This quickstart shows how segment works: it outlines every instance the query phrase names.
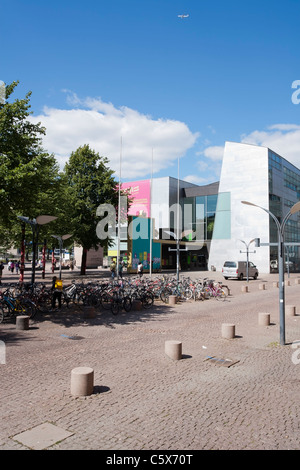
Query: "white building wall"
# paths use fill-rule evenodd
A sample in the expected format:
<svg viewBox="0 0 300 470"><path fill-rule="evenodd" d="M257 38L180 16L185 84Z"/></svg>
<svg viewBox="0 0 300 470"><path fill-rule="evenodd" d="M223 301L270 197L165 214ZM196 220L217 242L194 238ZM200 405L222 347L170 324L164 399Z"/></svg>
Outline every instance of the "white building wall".
<svg viewBox="0 0 300 470"><path fill-rule="evenodd" d="M214 265L217 271L221 271L225 260L246 260L246 254L239 251L246 252L246 247L242 240L247 244L254 238L260 238L263 243L269 243L269 215L261 209L242 204L243 200L253 203L268 209L269 205L268 172L268 149L254 145L226 142L225 147L220 180L218 204L215 221L213 237L211 243L209 262L209 268ZM269 247L254 247L254 242L249 245L249 260L256 264L260 273L269 273ZM221 204L223 199L227 201L227 207Z"/></svg>

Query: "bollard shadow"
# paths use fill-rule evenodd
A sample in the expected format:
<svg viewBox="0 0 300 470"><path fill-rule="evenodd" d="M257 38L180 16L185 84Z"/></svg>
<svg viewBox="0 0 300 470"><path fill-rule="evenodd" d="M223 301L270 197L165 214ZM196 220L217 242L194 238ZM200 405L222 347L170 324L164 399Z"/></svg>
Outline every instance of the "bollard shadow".
<svg viewBox="0 0 300 470"><path fill-rule="evenodd" d="M182 355L181 359L185 359L183 360L187 359L191 359L193 356L186 354L182 354Z"/></svg>
<svg viewBox="0 0 300 470"><path fill-rule="evenodd" d="M94 386L93 390L93 394L99 394L106 393L112 390L110 388L106 386L101 386L97 385L95 386Z"/></svg>

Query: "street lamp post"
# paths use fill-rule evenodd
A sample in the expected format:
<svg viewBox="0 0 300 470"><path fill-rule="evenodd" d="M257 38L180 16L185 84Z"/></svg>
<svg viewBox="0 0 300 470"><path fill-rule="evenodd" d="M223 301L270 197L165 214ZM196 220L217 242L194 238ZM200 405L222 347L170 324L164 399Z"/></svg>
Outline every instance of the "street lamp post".
<svg viewBox="0 0 300 470"><path fill-rule="evenodd" d="M38 240L39 230L41 225L44 225L57 219L57 217L53 216L45 215L41 215L34 219L31 220L27 217L22 216L18 216L18 217L22 222L27 223L31 226L32 232L32 269L31 284L33 284L35 280L35 269L36 253L36 249L38 246Z"/></svg>
<svg viewBox="0 0 300 470"><path fill-rule="evenodd" d="M255 239L253 239L247 244L244 240L240 240L241 242L245 244L246 248L247 264L247 284L249 281L249 247L251 243L255 241ZM241 253L242 253L241 249L240 252ZM254 252L255 254L255 251Z"/></svg>
<svg viewBox="0 0 300 470"><path fill-rule="evenodd" d="M260 208L269 214L273 219L276 225L278 233L278 255L279 277L279 301L280 323L280 344L285 346L285 303L284 280L284 231L287 220L294 214L300 210L300 201L299 201L291 207L289 211L280 223L276 216L271 212L265 208L247 201L240 201L244 204Z"/></svg>
<svg viewBox="0 0 300 470"><path fill-rule="evenodd" d="M61 279L62 263L62 254L63 244L63 240L65 240L71 237L73 235L69 234L67 234L60 236L56 235L52 235L52 237L56 238L59 242L60 258L59 276L59 279Z"/></svg>

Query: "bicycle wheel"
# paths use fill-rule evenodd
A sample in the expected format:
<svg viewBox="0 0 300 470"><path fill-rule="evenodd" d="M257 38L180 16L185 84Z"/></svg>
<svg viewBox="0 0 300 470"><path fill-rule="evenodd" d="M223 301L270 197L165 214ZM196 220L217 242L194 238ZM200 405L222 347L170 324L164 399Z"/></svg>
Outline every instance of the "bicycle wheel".
<svg viewBox="0 0 300 470"><path fill-rule="evenodd" d="M215 295L216 300L220 300L224 301L226 298L227 297L225 291L222 289L218 290L216 293L216 297Z"/></svg>
<svg viewBox="0 0 300 470"><path fill-rule="evenodd" d="M111 305L113 300L113 298L111 294L107 292L104 292L101 296L101 304L103 308L107 310L111 309Z"/></svg>
<svg viewBox="0 0 300 470"><path fill-rule="evenodd" d="M212 290L208 287L204 287L203 291L204 295L204 298L207 299L211 298L213 295Z"/></svg>
<svg viewBox="0 0 300 470"><path fill-rule="evenodd" d="M142 304L145 309L151 308L152 304L153 306L154 299L153 295L149 293L147 293L143 296L142 300Z"/></svg>
<svg viewBox="0 0 300 470"><path fill-rule="evenodd" d="M122 304L125 311L128 312L130 311L132 307L131 298L129 296L125 296L123 299L123 300Z"/></svg>
<svg viewBox="0 0 300 470"><path fill-rule="evenodd" d="M119 312L119 301L114 299L111 304L111 310L113 315L117 315Z"/></svg>
<svg viewBox="0 0 300 470"><path fill-rule="evenodd" d="M1 302L1 308L3 312L4 316L4 318L9 318L13 316L13 309L6 301L2 301L4 302Z"/></svg>
<svg viewBox="0 0 300 470"><path fill-rule="evenodd" d="M169 295L171 295L172 291L170 289L166 288L162 290L160 296L161 300L165 303L167 303L169 299Z"/></svg>
<svg viewBox="0 0 300 470"><path fill-rule="evenodd" d="M46 313L50 311L51 307L51 302L52 300L51 295L45 294L44 294L38 299L37 304L37 309L42 313Z"/></svg>
<svg viewBox="0 0 300 470"><path fill-rule="evenodd" d="M26 301L20 302L20 307L16 312L17 315L26 315L32 318L35 316L36 312L36 308L34 304L31 301L27 300Z"/></svg>
<svg viewBox="0 0 300 470"><path fill-rule="evenodd" d="M205 299L205 295L203 289L196 289L194 293L194 299L195 301L199 300L203 301Z"/></svg>
<svg viewBox="0 0 300 470"><path fill-rule="evenodd" d="M193 297L193 293L192 289L188 287L188 289L187 287L184 291L184 297L188 300L192 299Z"/></svg>
<svg viewBox="0 0 300 470"><path fill-rule="evenodd" d="M2 323L4 319L4 315L5 317L3 309L0 307L0 323Z"/></svg>

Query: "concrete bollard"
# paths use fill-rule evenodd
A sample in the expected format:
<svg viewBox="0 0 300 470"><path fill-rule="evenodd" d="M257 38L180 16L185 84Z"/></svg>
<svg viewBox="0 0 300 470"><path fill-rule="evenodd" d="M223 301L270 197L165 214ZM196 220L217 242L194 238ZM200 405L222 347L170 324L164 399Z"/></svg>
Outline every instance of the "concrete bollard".
<svg viewBox="0 0 300 470"><path fill-rule="evenodd" d="M279 285L279 283L280 282L277 281L273 282L273 287L277 287L278 289Z"/></svg>
<svg viewBox="0 0 300 470"><path fill-rule="evenodd" d="M262 284L259 284L259 290L265 290L266 286L264 283L260 283Z"/></svg>
<svg viewBox="0 0 300 470"><path fill-rule="evenodd" d="M222 323L222 337L226 339L231 339L235 337L235 325L233 324L224 323L223 325Z"/></svg>
<svg viewBox="0 0 300 470"><path fill-rule="evenodd" d="M176 303L177 298L176 295L169 295L169 299L168 301L169 305L175 305Z"/></svg>
<svg viewBox="0 0 300 470"><path fill-rule="evenodd" d="M263 326L267 326L270 325L270 314L268 313L260 312L258 315L258 321L259 325Z"/></svg>
<svg viewBox="0 0 300 470"><path fill-rule="evenodd" d="M16 316L16 329L19 330L28 330L29 328L29 318L31 317L24 315L19 315L21 316Z"/></svg>
<svg viewBox="0 0 300 470"><path fill-rule="evenodd" d="M248 285L244 285L243 287L242 285L242 292L245 292L243 293L249 292L249 289Z"/></svg>
<svg viewBox="0 0 300 470"><path fill-rule="evenodd" d="M170 340L166 341L165 342L165 354L174 360L180 360L182 357L182 342L178 341Z"/></svg>
<svg viewBox="0 0 300 470"><path fill-rule="evenodd" d="M89 319L91 318L95 318L96 316L96 312L94 307L90 306L86 306L84 309L84 317Z"/></svg>
<svg viewBox="0 0 300 470"><path fill-rule="evenodd" d="M285 280L284 284L285 282L285 286L290 286L291 285L290 280Z"/></svg>
<svg viewBox="0 0 300 470"><path fill-rule="evenodd" d="M75 396L87 396L93 394L94 380L94 372L92 368L88 367L79 367L71 370L71 394Z"/></svg>
<svg viewBox="0 0 300 470"><path fill-rule="evenodd" d="M296 315L296 306L288 305L286 305L285 308L286 313L288 316L292 316Z"/></svg>
<svg viewBox="0 0 300 470"><path fill-rule="evenodd" d="M131 309L137 311L143 310L142 309L142 302L140 300L136 300L136 299L132 301L132 304Z"/></svg>
<svg viewBox="0 0 300 470"><path fill-rule="evenodd" d="M295 280L295 284L300 284L300 278L296 278Z"/></svg>

